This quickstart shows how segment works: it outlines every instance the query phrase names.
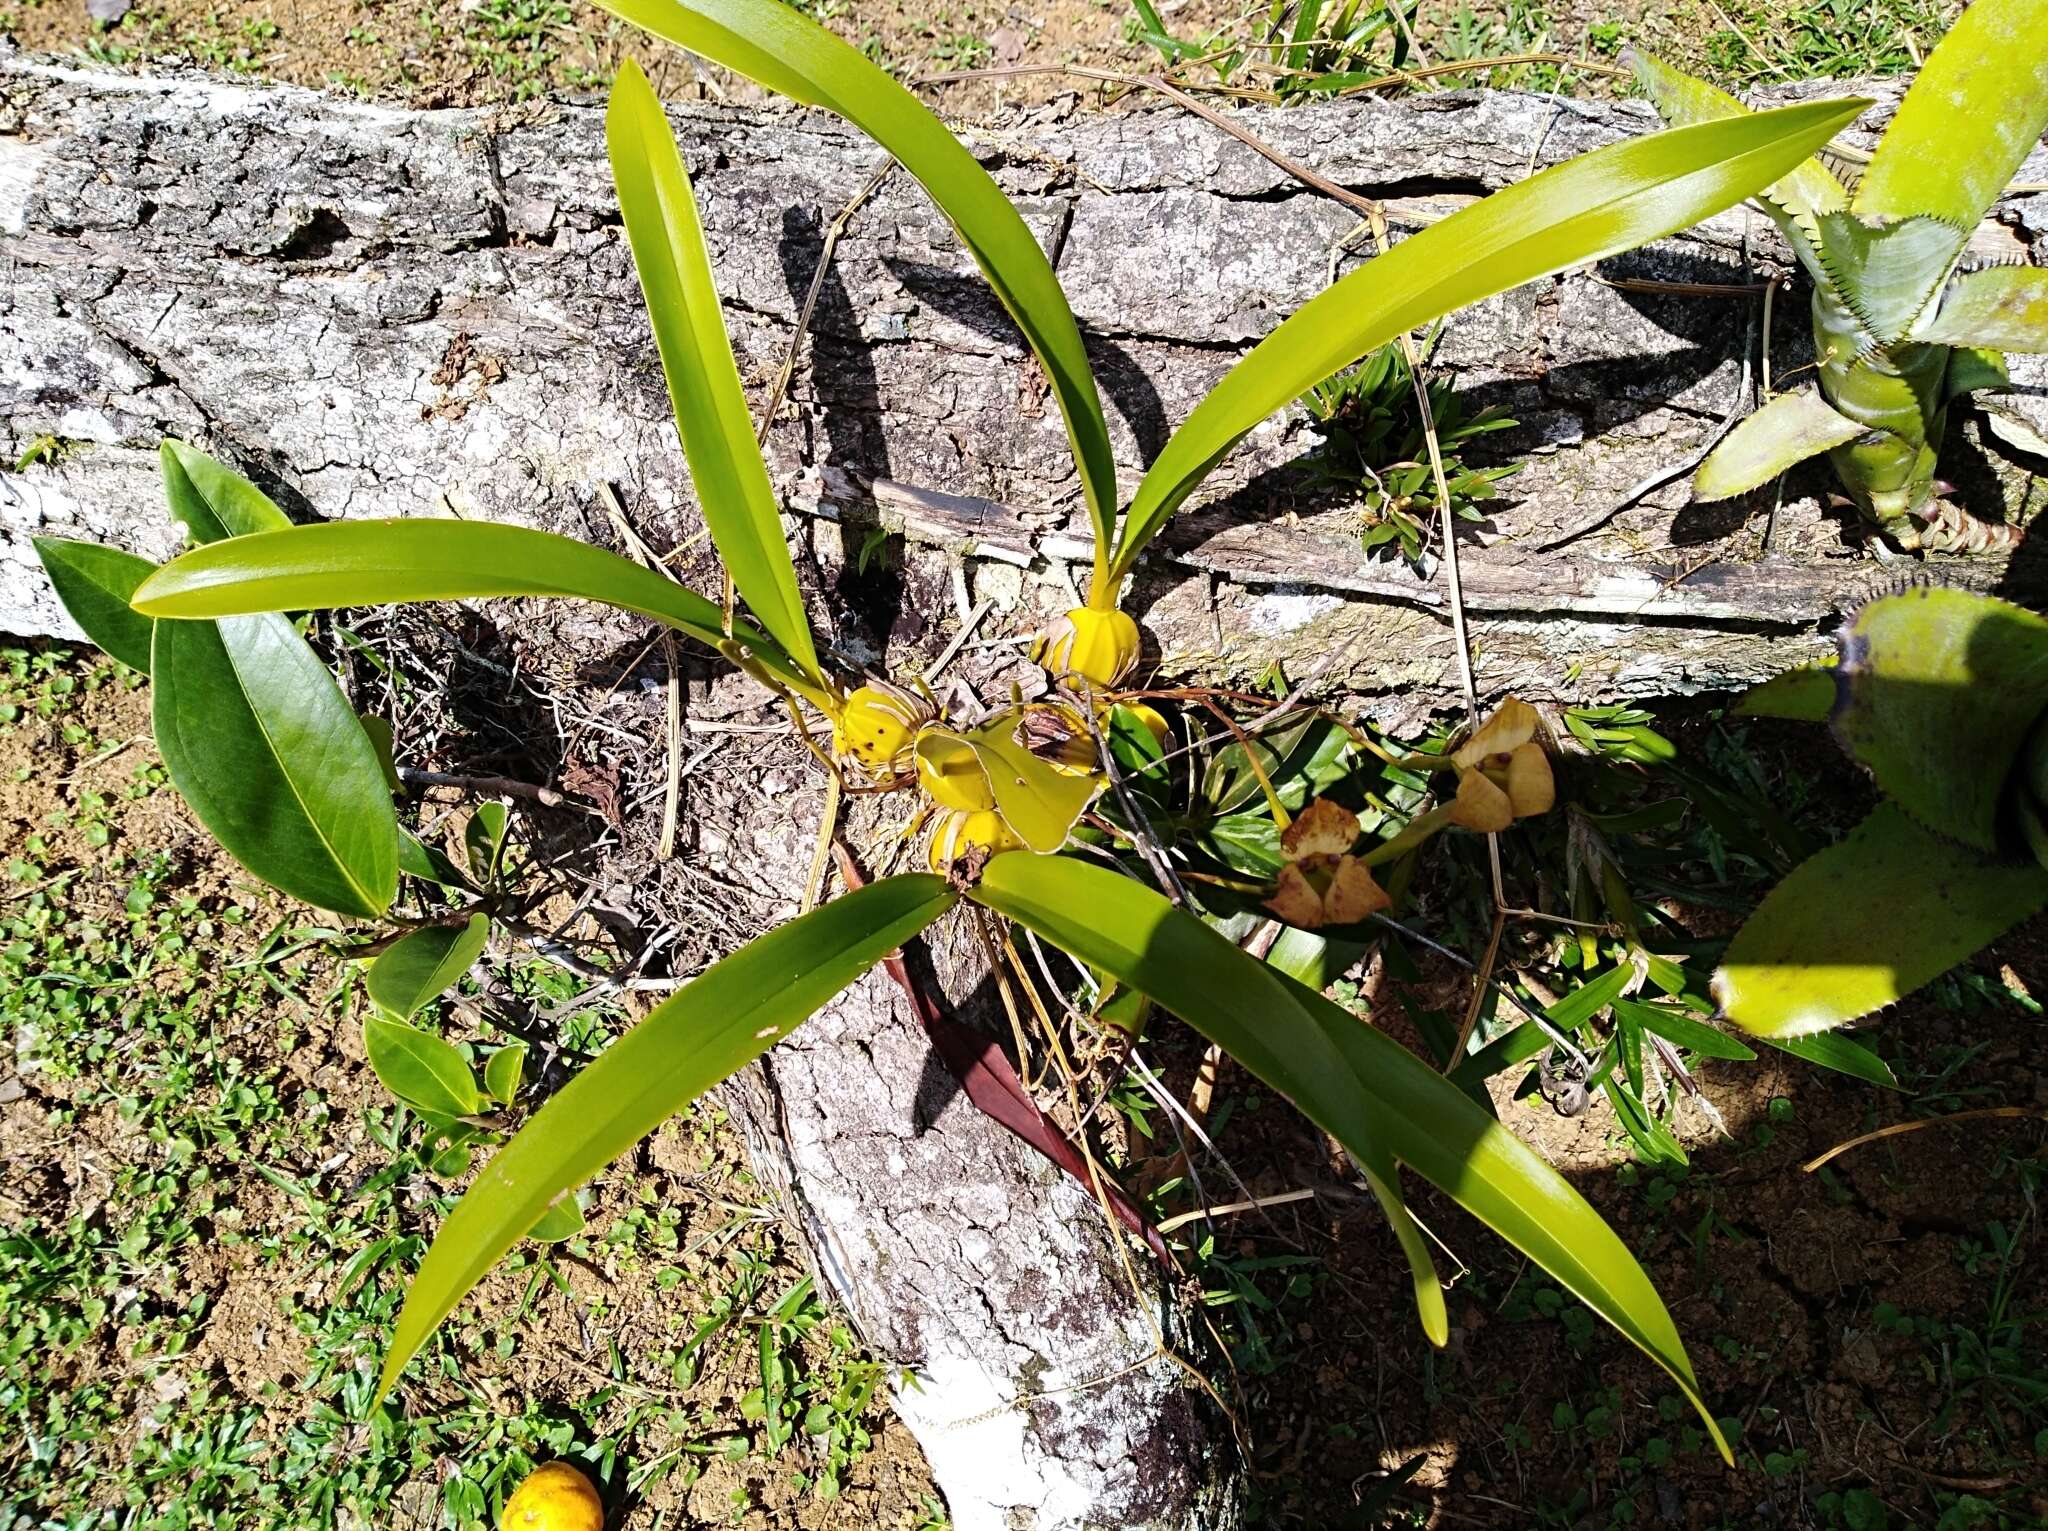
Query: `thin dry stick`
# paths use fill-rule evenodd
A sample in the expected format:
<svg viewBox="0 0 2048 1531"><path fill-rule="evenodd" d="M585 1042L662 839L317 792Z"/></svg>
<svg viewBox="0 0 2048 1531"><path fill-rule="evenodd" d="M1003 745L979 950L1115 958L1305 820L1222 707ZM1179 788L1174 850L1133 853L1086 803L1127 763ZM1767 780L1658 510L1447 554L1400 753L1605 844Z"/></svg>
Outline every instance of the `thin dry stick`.
<svg viewBox="0 0 2048 1531"><path fill-rule="evenodd" d="M1157 1229L1163 1235L1197 1220L1283 1205L1314 1199L1319 1193L1313 1189L1303 1189L1269 1196L1204 1207L1172 1217L1158 1224Z"/></svg>
<svg viewBox="0 0 2048 1531"><path fill-rule="evenodd" d="M799 351L810 326L823 284L832 265L836 247L856 213L878 190L897 165L892 156L881 164L827 226L822 239L816 266L799 311L789 345L761 413L757 428L757 444L765 445L768 434L791 385Z"/></svg>
<svg viewBox="0 0 2048 1531"><path fill-rule="evenodd" d="M419 770L407 767L398 767L400 783L410 787L433 786L449 786L485 794L496 793L529 799L549 807L562 806L568 801L562 793L554 789L500 776L476 776Z"/></svg>
<svg viewBox="0 0 2048 1531"><path fill-rule="evenodd" d="M682 751L682 705L680 675L680 656L672 634L663 631L663 651L666 668L667 762L658 853L664 861L674 854L678 825L680 788L683 774L680 762Z"/></svg>
<svg viewBox="0 0 2048 1531"><path fill-rule="evenodd" d="M680 678L681 657L672 632L665 628L659 634L666 670L667 748L663 808L658 847L661 859L673 856L677 834L680 786L682 777L682 742ZM618 492L608 480L600 483L600 496L610 522L634 558L652 572L672 579L671 573L631 525ZM730 611L726 630L730 631Z"/></svg>
<svg viewBox="0 0 2048 1531"><path fill-rule="evenodd" d="M1970 1120L2027 1118L2048 1120L2048 1112L2029 1107L1995 1107L1970 1110L1937 1117L1914 1120L1890 1125L1842 1142L1802 1165L1802 1170L1810 1173L1848 1151L1872 1142L1933 1127ZM1161 1225L1162 1232L1170 1225Z"/></svg>

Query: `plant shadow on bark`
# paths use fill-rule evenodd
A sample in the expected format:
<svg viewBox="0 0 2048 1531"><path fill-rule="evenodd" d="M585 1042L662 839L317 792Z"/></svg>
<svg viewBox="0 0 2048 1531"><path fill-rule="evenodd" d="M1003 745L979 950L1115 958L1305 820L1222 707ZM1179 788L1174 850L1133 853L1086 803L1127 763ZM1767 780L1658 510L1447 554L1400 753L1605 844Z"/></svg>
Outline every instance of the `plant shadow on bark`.
<svg viewBox="0 0 2048 1531"><path fill-rule="evenodd" d="M1172 429L1162 399L1147 373L1123 346L1103 334L1083 328L1084 341L1100 387L1130 433L1138 462L1149 463L1163 447ZM1028 358L1029 353L1022 335L979 277L971 278L900 258L884 257L884 264L908 292L943 316ZM1048 398L1042 407L1057 411Z"/></svg>
<svg viewBox="0 0 2048 1531"><path fill-rule="evenodd" d="M809 207L785 207L776 256L793 309L800 313L815 281L818 289L807 330L798 343L808 350L808 376L828 436L823 454L807 441L806 454L819 467L832 466L869 479L893 477L877 374L858 316L835 262L823 268L825 232L820 216ZM912 641L922 636L926 625L907 598L900 558L867 556L866 539L876 534L874 525L847 524L848 554L827 586L837 617L878 654L886 651L891 640Z"/></svg>

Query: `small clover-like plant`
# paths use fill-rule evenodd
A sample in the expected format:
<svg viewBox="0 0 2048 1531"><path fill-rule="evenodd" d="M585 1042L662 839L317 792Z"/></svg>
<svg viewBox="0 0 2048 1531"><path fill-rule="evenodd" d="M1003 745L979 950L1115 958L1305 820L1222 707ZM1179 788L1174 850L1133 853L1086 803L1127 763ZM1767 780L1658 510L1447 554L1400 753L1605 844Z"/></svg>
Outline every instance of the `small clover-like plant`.
<svg viewBox="0 0 2048 1531"><path fill-rule="evenodd" d="M1823 1031L1878 1012L1957 964L2048 903L2048 619L1993 597L1939 586L1917 586L1872 601L1842 630L1838 666L1795 672L1749 694L1741 709L1752 714L1830 720L1837 740L1869 773L1886 801L1843 840L1800 864L1771 892L1730 943L1715 981L1715 995L1726 1017L1761 1036L1786 1037Z"/></svg>
<svg viewBox="0 0 2048 1531"><path fill-rule="evenodd" d="M1904 548L1961 551L2012 543L2017 531L2002 520L1981 520L1946 499L1935 475L1950 408L1976 390L2009 386L2002 354L2048 351L2048 270L2004 264L1970 271L1967 248L1977 226L2048 124L2048 0L1975 0L1932 51L1853 190L1817 158L1770 186L1759 198L1813 282L1812 320L1818 365L1816 385L1778 394L1740 424L1701 464L1694 483L1700 499L1717 500L1752 491L1806 458L1826 452L1847 495L1875 528ZM1646 55L1633 56L1637 77L1666 120L1681 124L1723 119L1745 110L1735 99Z"/></svg>
<svg viewBox="0 0 2048 1531"><path fill-rule="evenodd" d="M1108 1024L1136 1026L1154 1005L1202 1031L1344 1145L1366 1175L1409 1260L1422 1327L1440 1345L1449 1326L1429 1247L1401 1198L1401 1164L1439 1186L1594 1308L1674 1376L1720 1440L1669 1315L1635 1258L1576 1191L1462 1090L1300 979L1310 968L1253 958L1194 912L1113 868L1062 852L1077 835L1102 835L1109 760L1143 780L1166 767L1165 722L1142 698L1119 693L1139 659L1139 629L1118 598L1143 550L1236 443L1266 416L1390 339L1498 291L1675 231L1785 175L1865 105L1822 101L1662 133L1588 154L1515 185L1407 239L1314 298L1232 368L1168 441L1120 515L1109 436L1079 328L1039 243L987 173L909 92L848 46L778 0L606 0L623 17L793 98L846 115L891 151L942 207L1043 366L1069 431L1096 549L1086 600L1042 635L1036 651L1055 683L1047 698L951 719L914 679L844 677L814 638L728 340L689 178L660 104L636 65L621 69L605 120L612 173L698 500L732 588L717 602L600 548L535 530L467 521L386 520L293 527L251 487L187 448L166 446L166 483L200 545L162 568L73 542L39 545L68 609L110 653L151 667L159 741L174 781L203 822L244 865L287 892L356 919L389 918L401 880L469 879L488 913L504 834L487 822L466 875L397 826L387 757L287 614L369 604L506 596L580 597L643 614L711 647L758 682L809 742L808 707L832 724L820 766L869 789L906 793L930 828L925 871L876 880L772 930L701 973L569 1080L484 1165L423 1258L384 1360L380 1397L453 1307L519 1239L560 1221L572 1191L701 1093L769 1050L845 987L964 902L1034 931L1100 983ZM1438 767L1456 773L1454 798L1424 831L1540 811L1533 728L1510 714ZM467 916L391 946L374 986L394 1013L454 975L475 935ZM431 1096L443 1119L485 1091L413 1037L390 1034L413 1055L404 1090ZM1296 838L1296 867L1313 890L1346 827L1323 811ZM1268 837L1307 796L1282 803L1253 748L1244 752L1243 803L1265 788ZM1278 855L1259 891L1280 897Z"/></svg>

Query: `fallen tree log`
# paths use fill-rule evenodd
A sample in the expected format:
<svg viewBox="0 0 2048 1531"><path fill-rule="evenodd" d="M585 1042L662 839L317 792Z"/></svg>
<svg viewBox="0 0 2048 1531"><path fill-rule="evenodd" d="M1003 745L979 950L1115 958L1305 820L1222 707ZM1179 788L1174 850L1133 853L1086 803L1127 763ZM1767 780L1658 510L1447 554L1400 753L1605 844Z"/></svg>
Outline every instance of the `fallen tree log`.
<svg viewBox="0 0 2048 1531"><path fill-rule="evenodd" d="M24 472L0 474L0 629L65 631L22 534L66 530L165 552L150 450L165 431L223 448L302 515L463 514L603 531L593 486L614 483L657 547L687 538L688 487L609 191L597 111L581 106L410 113L211 81L93 76L16 58L0 61L0 230L11 278L0 308L0 435L10 462L43 437L56 449ZM1464 556L1484 683L1579 699L1745 684L1805 651L1880 570L1820 503L1824 473L1795 474L1782 505L1689 506L1684 471L1769 358L1778 378L1811 360L1802 299L1778 301L1766 341L1756 288L1784 262L1765 221L1739 211L1641 254L1500 297L1458 317L1437 356L1468 390L1523 422L1489 447L1527 462ZM857 214L826 273L797 387L769 447L793 512L865 522L878 508L854 483L873 479L1012 507L995 526L881 515L962 553L1002 606L1048 604L1044 578L1084 552L1076 488L1058 421L1024 352L934 208L898 174ZM1176 113L1100 116L1054 108L995 132L970 133L1056 255L1102 373L1126 483L1233 357L1328 279L1354 216L1208 125ZM1344 651L1330 681L1367 696L1440 698L1454 672L1441 584L1358 550L1355 511L1292 490L1283 469L1305 446L1299 421L1262 427L1148 561L1136 605L1181 668L1234 674ZM883 162L871 143L817 114L747 115L702 106L680 111L743 366L763 380L779 368L828 223ZM1412 224L1527 172L1651 125L1643 106L1464 92L1245 116L1253 131ZM2038 485L1965 431L1952 457L1974 495L2029 507ZM1993 231L2007 257L2044 256L2048 196L2010 199ZM2048 430L2048 364L2016 357L2017 407ZM1946 563L1943 576L2012 589L2028 583L1996 560ZM1562 547L1548 547L1661 475L1666 479ZM1746 294L1643 289L1645 282L1748 287ZM839 537L819 524L812 540L830 563ZM844 634L859 659L876 634Z"/></svg>
<svg viewBox="0 0 2048 1531"><path fill-rule="evenodd" d="M0 453L0 631L67 631L26 542L44 531L169 553L153 449L172 433L230 457L299 517L455 514L536 524L616 545L610 490L642 537L701 589L713 579L605 171L598 111L585 104L416 114L198 78L119 78L0 56ZM1088 1196L957 1102L934 1107L917 1026L886 978L872 977L771 1057L731 1098L766 1178L784 1192L826 1279L880 1352L917 1370L923 1387L897 1393L962 1527L1224 1526L1235 1516L1231 1436L1151 1342L1171 1310L1154 1272L1134 1291ZM1522 424L1490 445L1527 462L1464 556L1485 686L1577 701L1743 685L1820 649L1838 612L1895 570L1872 563L1798 475L1781 506L1689 507L1683 469L1746 396L1764 346L1779 377L1811 359L1800 302L1779 301L1766 338L1759 291L1783 257L1763 221L1738 212L1641 255L1504 296L1458 318L1435 361ZM884 181L836 247L769 452L808 561L817 616L851 663L939 647L985 601L994 638L1062 605L1084 525L1059 423L1031 363L938 214L900 174ZM1231 360L1344 265L1353 216L1207 125L1172 113L1096 117L1060 107L971 136L1057 257L1102 375L1126 484ZM1304 492L1288 471L1308 445L1299 420L1264 426L1146 561L1133 604L1178 674L1241 679L1277 660L1389 717L1441 704L1457 675L1442 584L1360 552L1355 511ZM745 372L763 385L781 368L830 223L883 164L874 146L824 117L692 107L677 111ZM1527 172L1651 125L1644 108L1472 92L1245 116L1254 132L1413 225ZM739 888L730 921L754 929L791 912L819 809L803 790L741 817L691 826L684 853ZM529 640L561 659L607 651L632 629L598 618ZM910 544L881 593L846 571L877 529ZM2008 504L2030 509L2037 485L1965 439L1961 453ZM2009 253L2043 255L2048 197L2003 208ZM2025 558L1946 564L1949 577L2025 593ZM662 875L639 833L618 874L660 908ZM979 958L939 943L948 994L971 1006ZM2016 365L2038 427L2048 368Z"/></svg>

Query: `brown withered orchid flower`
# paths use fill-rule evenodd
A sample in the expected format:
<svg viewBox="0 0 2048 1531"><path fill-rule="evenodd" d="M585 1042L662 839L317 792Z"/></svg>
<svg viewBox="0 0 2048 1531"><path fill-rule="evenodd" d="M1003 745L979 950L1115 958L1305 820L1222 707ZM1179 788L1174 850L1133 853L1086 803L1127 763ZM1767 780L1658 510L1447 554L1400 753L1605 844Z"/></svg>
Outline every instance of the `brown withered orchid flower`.
<svg viewBox="0 0 2048 1531"><path fill-rule="evenodd" d="M1286 860L1278 876L1275 892L1264 905L1286 923L1305 929L1357 923L1392 903L1388 894L1380 887L1365 864L1350 853L1361 827L1356 814L1329 799L1317 798L1281 833L1281 848Z"/></svg>
<svg viewBox="0 0 2048 1531"><path fill-rule="evenodd" d="M1515 819L1549 812L1555 801L1555 785L1550 762L1539 737L1540 719L1533 706L1508 697L1451 757L1459 782L1449 821L1477 832L1496 832L1507 829Z"/></svg>

